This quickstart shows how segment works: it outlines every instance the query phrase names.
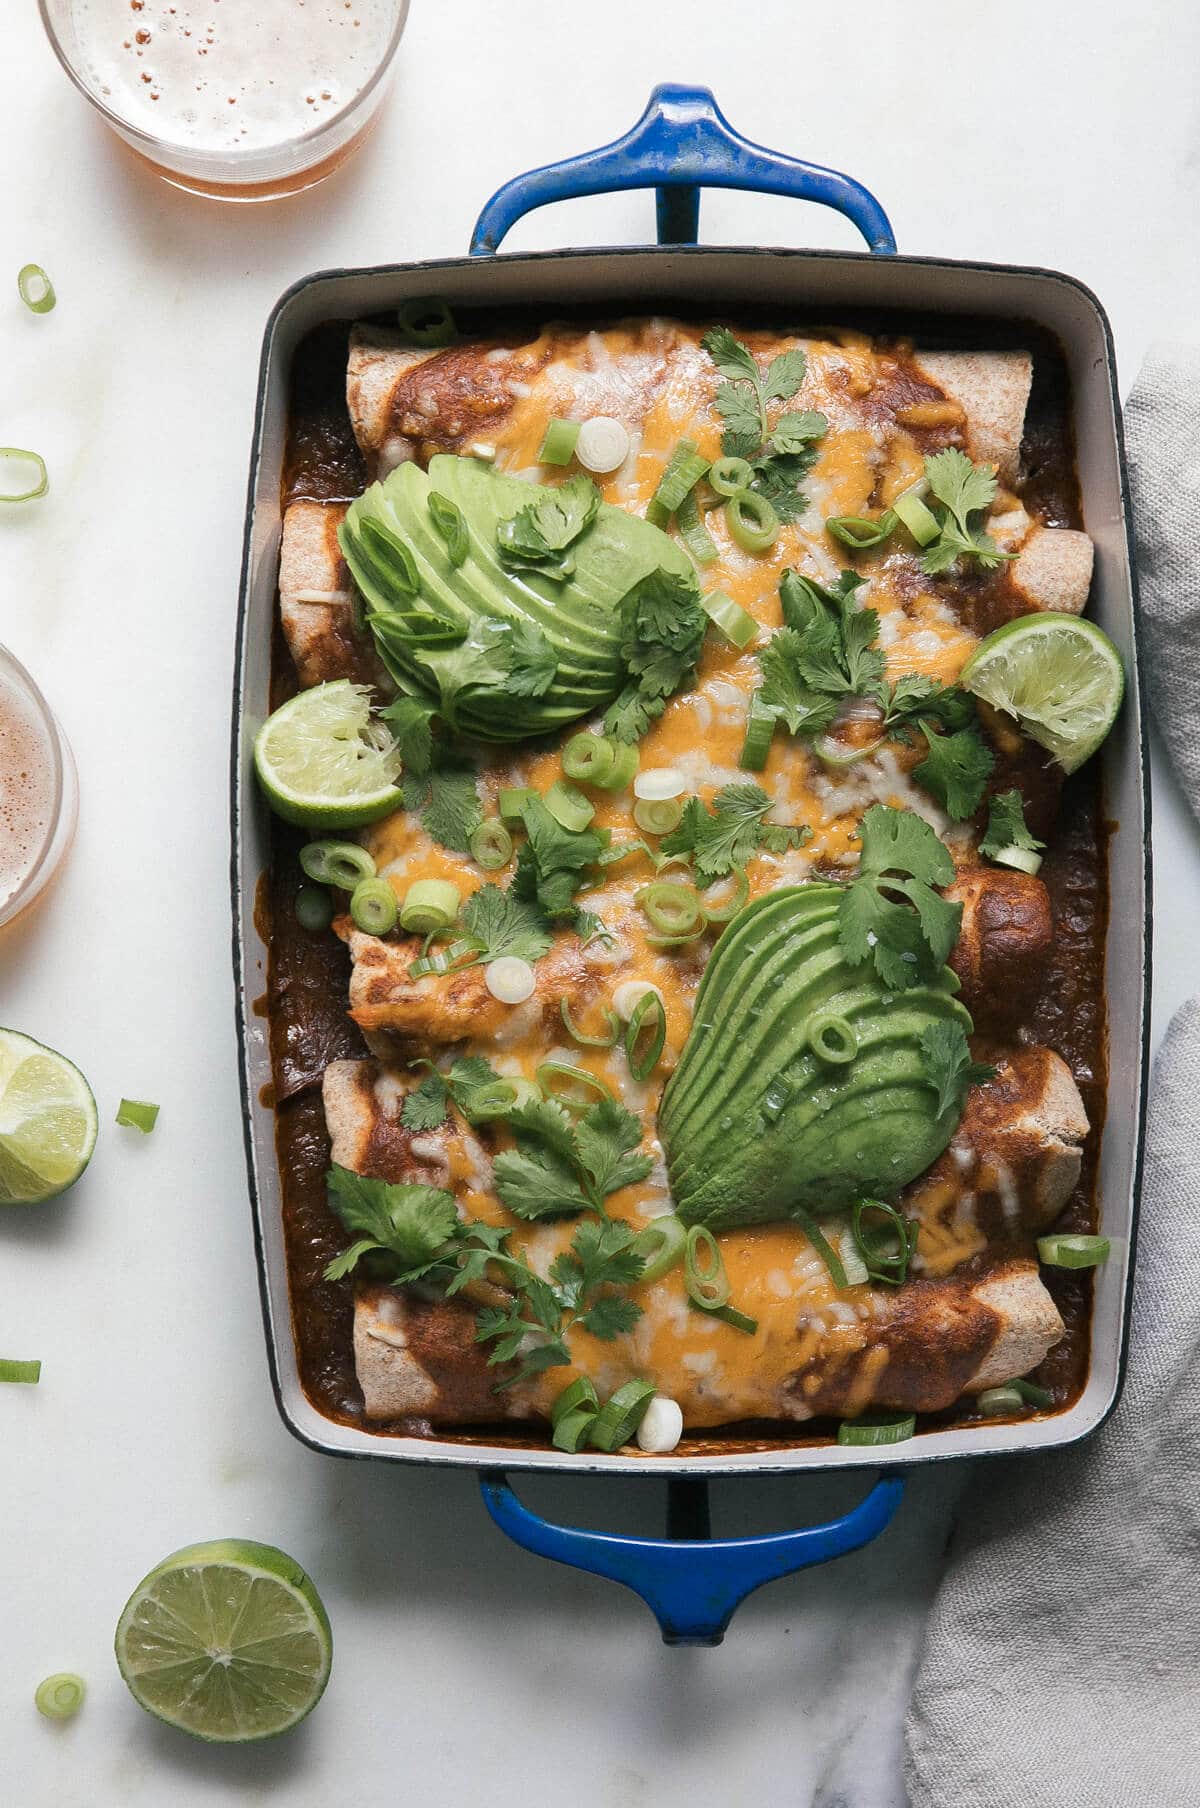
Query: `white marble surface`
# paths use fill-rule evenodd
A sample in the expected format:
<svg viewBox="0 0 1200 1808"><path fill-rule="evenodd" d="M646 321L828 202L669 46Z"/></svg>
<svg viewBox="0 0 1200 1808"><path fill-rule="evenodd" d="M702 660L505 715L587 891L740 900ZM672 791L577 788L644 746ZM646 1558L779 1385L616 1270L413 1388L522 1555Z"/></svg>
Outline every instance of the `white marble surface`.
<svg viewBox="0 0 1200 1808"><path fill-rule="evenodd" d="M735 123L757 139L853 171L889 208L903 250L1055 265L1091 283L1111 312L1125 388L1152 337L1196 332L1199 13L1187 4L1011 0L1003 15L950 0L898 0L865 16L763 0L750 10L664 0L655 5L415 0L395 93L378 133L357 161L313 195L268 209L233 210L180 197L127 163L68 86L41 39L32 0L5 7L0 100L0 441L41 447L53 472L49 500L0 522L0 635L40 676L76 745L84 786L80 836L64 880L34 921L0 943L2 1018L72 1052L96 1084L105 1129L90 1174L66 1201L0 1224L0 1354L43 1357L44 1383L0 1399L6 1485L0 1560L0 1800L30 1808L152 1808L276 1800L308 1808L347 1798L519 1804L550 1789L587 1808L765 1800L839 1808L900 1805L899 1720L958 1478L918 1472L894 1529L867 1553L765 1590L744 1608L720 1651L667 1652L632 1595L516 1553L492 1529L466 1475L418 1474L321 1459L292 1442L277 1420L267 1384L246 1201L234 1060L225 876L227 719L246 459L261 323L279 291L311 267L459 253L481 201L509 174L623 131L659 78L708 81ZM161 1554L185 1542L232 1532L281 1542L317 1576L335 1626L337 1657L327 1701L296 1737L259 1752L211 1752L154 1725L127 1698L111 1661L111 1630L129 1588ZM1159 1023L1194 984L1200 845L1169 778L1159 769L1157 792ZM787 203L718 194L705 200L701 228L710 241L853 244L841 220ZM550 209L519 227L512 246L635 241L649 235L649 198L630 196ZM852 1486L771 1483L717 1489L720 1529L780 1528L850 1500ZM537 1505L632 1527L654 1523L661 1489L564 1483L529 1489ZM80 1720L56 1729L33 1713L33 1685L58 1667L82 1670L92 1690ZM61 304L49 319L29 318L14 300L11 275L30 258L52 270ZM145 1144L110 1126L121 1093L161 1100L160 1128Z"/></svg>

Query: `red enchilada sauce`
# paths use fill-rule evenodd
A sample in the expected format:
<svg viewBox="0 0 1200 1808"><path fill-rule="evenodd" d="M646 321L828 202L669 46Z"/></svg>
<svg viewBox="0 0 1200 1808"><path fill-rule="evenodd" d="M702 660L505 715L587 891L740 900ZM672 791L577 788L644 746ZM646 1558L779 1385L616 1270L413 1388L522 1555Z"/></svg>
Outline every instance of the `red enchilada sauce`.
<svg viewBox="0 0 1200 1808"><path fill-rule="evenodd" d="M353 1304L350 1288L323 1280L324 1265L345 1246L344 1230L327 1208L325 1182L329 1148L321 1099L321 1077L329 1061L366 1056L362 1035L347 1014L349 954L331 932L308 933L296 921L293 904L300 877L296 854L304 836L275 819L271 871L260 884L257 919L270 953L266 1009L270 1022L276 1129L294 1330L302 1385L317 1410L343 1424L363 1422L352 1347ZM1057 931L1044 986L1017 1030L1017 1041L1053 1047L1067 1061L1080 1088L1091 1124L1079 1183L1058 1225L1066 1231L1096 1230L1095 1170L1106 1097L1105 944L1108 914L1106 839L1097 767L1090 767L1064 785L1041 875L1050 892ZM291 375L289 432L282 483L283 507L298 499L351 500L366 487L366 472L345 408L348 326L336 323L317 328L298 346ZM1023 492L1049 524L1079 527L1081 516L1061 357L1053 342L1029 327L1015 341L1034 348L1035 378L1026 421L1022 460L1030 475ZM1065 1320L1066 1334L1034 1374L1062 1407L1073 1401L1086 1381L1092 1296L1091 1273L1044 1269L1041 1274ZM957 579L946 585L946 599L981 634L1024 610L1001 574ZM696 1452L827 1440L829 1426L789 1422L738 1425L685 1441L683 1450ZM295 692L295 675L277 623L274 636L272 708ZM536 1432L488 1427L487 1441L520 1445ZM927 1423L967 1423L976 1415L966 1402ZM1047 785L1044 830L1054 814L1056 786ZM1000 1254L994 1241L980 1265Z"/></svg>

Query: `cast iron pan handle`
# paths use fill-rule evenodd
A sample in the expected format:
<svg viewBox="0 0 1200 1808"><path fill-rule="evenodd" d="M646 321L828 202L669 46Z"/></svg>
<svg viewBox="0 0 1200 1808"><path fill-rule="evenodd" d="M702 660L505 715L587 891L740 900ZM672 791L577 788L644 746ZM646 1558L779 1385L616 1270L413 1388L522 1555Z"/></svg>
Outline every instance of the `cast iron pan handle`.
<svg viewBox="0 0 1200 1808"><path fill-rule="evenodd" d="M620 1582L638 1594L655 1615L667 1645L719 1645L737 1607L753 1591L765 1583L856 1550L878 1536L891 1521L902 1495L903 1477L881 1477L864 1500L840 1519L795 1531L745 1539L710 1540L707 1485L703 1479L669 1481L667 1539L637 1538L556 1525L536 1515L518 1500L501 1471L487 1471L482 1478L483 1499L494 1521L513 1541L533 1553Z"/></svg>
<svg viewBox="0 0 1200 1808"><path fill-rule="evenodd" d="M708 88L666 83L655 87L643 116L627 134L604 147L522 174L502 186L482 209L469 247L473 256L494 253L511 227L527 213L548 203L594 194L653 187L657 192L657 234L659 244L693 244L697 241L700 185L784 195L828 205L845 215L857 227L873 253L894 253L897 245L887 215L868 190L845 175L765 148L742 137L729 125Z"/></svg>

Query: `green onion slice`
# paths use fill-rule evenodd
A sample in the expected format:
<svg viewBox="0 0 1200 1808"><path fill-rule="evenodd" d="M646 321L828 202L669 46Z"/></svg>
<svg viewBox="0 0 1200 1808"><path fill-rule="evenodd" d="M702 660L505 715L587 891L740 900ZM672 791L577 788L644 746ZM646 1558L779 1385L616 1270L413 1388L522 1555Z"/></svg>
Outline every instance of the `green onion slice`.
<svg viewBox="0 0 1200 1808"><path fill-rule="evenodd" d="M616 1046L620 1036L620 1021L616 1013L610 1007L605 1007L606 1033L602 1036L594 1036L586 1034L577 1027L571 1016L568 999L564 995L560 1001L560 1012L564 1027L571 1039L581 1046L607 1049Z"/></svg>
<svg viewBox="0 0 1200 1808"><path fill-rule="evenodd" d="M560 1418L553 1426L551 1440L554 1447L570 1454L575 1454L587 1444L597 1419L597 1412L593 1409L582 1408Z"/></svg>
<svg viewBox="0 0 1200 1808"><path fill-rule="evenodd" d="M44 1717L55 1720L63 1720L72 1717L82 1706L86 1692L86 1685L83 1678L73 1673L57 1673L46 1678L39 1684L34 1697L36 1708Z"/></svg>
<svg viewBox="0 0 1200 1808"><path fill-rule="evenodd" d="M603 787L616 761L616 742L587 731L574 734L564 745L561 756L563 771L567 779L579 783L585 783Z"/></svg>
<svg viewBox="0 0 1200 1808"><path fill-rule="evenodd" d="M595 1416L590 1429L589 1440L593 1447L608 1453L613 1453L623 1447L634 1435L656 1390L652 1384L637 1380L626 1383L618 1389Z"/></svg>
<svg viewBox="0 0 1200 1808"><path fill-rule="evenodd" d="M892 1204L872 1199L863 1199L854 1204L851 1215L851 1231L855 1245L866 1266L871 1279L899 1287L906 1279L910 1263L917 1247L919 1228L916 1221L908 1219ZM884 1222L867 1223L868 1212Z"/></svg>
<svg viewBox="0 0 1200 1808"><path fill-rule="evenodd" d="M861 746L849 746L823 734L811 743L813 750L825 765L838 769L847 768L874 754L884 743L883 736Z"/></svg>
<svg viewBox="0 0 1200 1808"><path fill-rule="evenodd" d="M688 884L672 881L660 881L639 889L635 894L635 901L646 916L653 930L659 934L672 937L691 937L701 932L704 924L704 909L694 888Z"/></svg>
<svg viewBox="0 0 1200 1808"><path fill-rule="evenodd" d="M537 791L527 787L501 788L498 794L498 808L502 819L507 825L522 823L525 809L530 801L539 797Z"/></svg>
<svg viewBox="0 0 1200 1808"><path fill-rule="evenodd" d="M1054 1396L1051 1391L1024 1378L1017 1378L1007 1384L1018 1392L1025 1402L1039 1408L1046 1408L1054 1405Z"/></svg>
<svg viewBox="0 0 1200 1808"><path fill-rule="evenodd" d="M741 910L747 899L749 891L749 882L745 868L739 865L735 870L735 888L730 900L722 907L716 908L705 903L705 915L709 923L724 923L729 921Z"/></svg>
<svg viewBox="0 0 1200 1808"><path fill-rule="evenodd" d="M914 489L905 492L895 500L890 511L907 530L915 542L921 546L929 545L940 535L941 528L937 518L921 499L920 495Z"/></svg>
<svg viewBox="0 0 1200 1808"><path fill-rule="evenodd" d="M704 1225L693 1225L688 1229L684 1262L684 1281L689 1297L706 1310L714 1310L728 1304L730 1285L720 1248L712 1232Z"/></svg>
<svg viewBox="0 0 1200 1808"><path fill-rule="evenodd" d="M644 1265L638 1281L651 1282L659 1279L679 1265L685 1258L688 1236L687 1229L678 1217L671 1215L655 1219L638 1233L631 1247L633 1253L642 1258Z"/></svg>
<svg viewBox="0 0 1200 1808"><path fill-rule="evenodd" d="M350 898L350 914L357 928L368 935L383 936L395 928L399 913L395 891L388 880L378 877L370 877L360 881Z"/></svg>
<svg viewBox="0 0 1200 1808"><path fill-rule="evenodd" d="M306 876L316 883L335 887L351 893L362 879L376 876L376 866L371 856L359 844L332 840L320 840L309 844L300 850L299 863Z"/></svg>
<svg viewBox="0 0 1200 1808"><path fill-rule="evenodd" d="M456 504L436 491L431 491L428 498L429 513L434 526L445 545L448 560L451 566L456 569L463 564L469 549L469 528L465 517Z"/></svg>
<svg viewBox="0 0 1200 1808"><path fill-rule="evenodd" d="M442 348L458 340L458 330L447 302L440 297L419 300L411 300L401 304L397 316L400 330L409 344L427 348Z"/></svg>
<svg viewBox="0 0 1200 1808"><path fill-rule="evenodd" d="M156 1123L160 1108L157 1103L121 1098L115 1120L118 1125L135 1128L145 1135L152 1132Z"/></svg>
<svg viewBox="0 0 1200 1808"><path fill-rule="evenodd" d="M40 1360L25 1361L10 1359L0 1359L0 1383L38 1384L42 1368Z"/></svg>
<svg viewBox="0 0 1200 1808"><path fill-rule="evenodd" d="M1038 1238L1037 1245L1040 1260L1044 1265L1073 1269L1083 1269L1101 1264L1111 1254L1111 1240L1104 1236L1059 1234Z"/></svg>
<svg viewBox="0 0 1200 1808"><path fill-rule="evenodd" d="M1042 864L1042 855L1036 851L1015 846L1009 846L987 856L995 863L1033 875L1037 874Z"/></svg>
<svg viewBox="0 0 1200 1808"><path fill-rule="evenodd" d="M570 1109L587 1109L595 1104L595 1098L588 1094L598 1095L600 1099L612 1101L613 1095L610 1088L599 1078L583 1068L566 1063L551 1061L540 1064L536 1070L536 1081L544 1097L555 1101ZM582 1097L578 1090L571 1092L570 1087L583 1088Z"/></svg>
<svg viewBox="0 0 1200 1808"><path fill-rule="evenodd" d="M556 417L549 420L538 456L538 463L561 466L569 464L575 452L581 423Z"/></svg>
<svg viewBox="0 0 1200 1808"><path fill-rule="evenodd" d="M712 564L718 557L718 549L702 519L695 491L693 489L684 499L676 513L676 523L682 540L694 562L701 567Z"/></svg>
<svg viewBox="0 0 1200 1808"><path fill-rule="evenodd" d="M837 1439L838 1445L865 1446L879 1446L906 1441L914 1435L916 1428L915 1415L892 1414L888 1415L875 1415L842 1422L838 1427Z"/></svg>
<svg viewBox="0 0 1200 1808"><path fill-rule="evenodd" d="M751 696L745 736L738 764L742 770L761 771L766 766L776 726L777 719L773 711L760 702L757 690Z"/></svg>
<svg viewBox="0 0 1200 1808"><path fill-rule="evenodd" d="M44 269L38 264L30 263L20 269L17 280L18 292L23 303L35 314L45 314L53 310L56 304L56 295L53 285Z"/></svg>
<svg viewBox="0 0 1200 1808"><path fill-rule="evenodd" d="M832 1065L843 1065L853 1061L858 1051L857 1033L845 1017L833 1012L823 1011L812 1014L806 1029L806 1039L813 1054L824 1063Z"/></svg>
<svg viewBox="0 0 1200 1808"><path fill-rule="evenodd" d="M637 1003L627 1025L624 1044L627 1060L632 1077L639 1082L647 1080L662 1054L666 1036L666 1014L662 999L657 992L652 991L645 994Z"/></svg>
<svg viewBox="0 0 1200 1808"><path fill-rule="evenodd" d="M294 900L294 913L297 921L303 929L310 933L316 933L327 929L332 921L333 911L332 902L326 889L322 886L306 884L298 887Z"/></svg>
<svg viewBox="0 0 1200 1808"><path fill-rule="evenodd" d="M758 625L752 615L723 591L715 590L704 594L700 600L704 611L729 642L740 650L746 648L758 633Z"/></svg>
<svg viewBox="0 0 1200 1808"><path fill-rule="evenodd" d="M672 514L676 513L685 498L709 469L709 463L698 452L694 443L686 438L680 440L674 449L647 509L646 518L654 525L665 529Z"/></svg>
<svg viewBox="0 0 1200 1808"><path fill-rule="evenodd" d="M753 466L741 457L725 456L715 460L708 473L708 481L714 491L723 498L728 498L751 486L754 478Z"/></svg>
<svg viewBox="0 0 1200 1808"><path fill-rule="evenodd" d="M484 951L484 945L476 938L469 937L456 940L445 949L431 955L422 955L408 967L408 977L415 980L430 975L443 976L462 967L473 965Z"/></svg>
<svg viewBox="0 0 1200 1808"><path fill-rule="evenodd" d="M797 1207L793 1207L789 1214L808 1238L825 1264L836 1287L840 1290L845 1289L849 1284L840 1256L827 1239L816 1222L808 1213Z"/></svg>
<svg viewBox="0 0 1200 1808"><path fill-rule="evenodd" d="M426 935L448 929L456 919L461 903L460 891L452 882L440 880L420 880L410 886L399 914L400 926L409 933Z"/></svg>
<svg viewBox="0 0 1200 1808"><path fill-rule="evenodd" d="M1028 1404L1023 1396L1013 1385L1003 1385L982 1390L976 1397L975 1402L976 1410L988 1417L1005 1416L1023 1412Z"/></svg>
<svg viewBox="0 0 1200 1808"><path fill-rule="evenodd" d="M598 1410L600 1402L594 1385L588 1376L581 1375L562 1390L551 1407L551 1423L556 1426L567 1414L584 1409L594 1412Z"/></svg>
<svg viewBox="0 0 1200 1808"><path fill-rule="evenodd" d="M545 808L561 827L572 832L578 832L587 828L595 814L595 807L582 793L572 786L556 779L544 798Z"/></svg>
<svg viewBox="0 0 1200 1808"><path fill-rule="evenodd" d="M767 1123L776 1123L792 1097L793 1087L784 1075L776 1074L769 1083L760 1107L761 1115Z"/></svg>
<svg viewBox="0 0 1200 1808"><path fill-rule="evenodd" d="M496 871L506 866L512 857L513 839L507 827L497 818L487 818L475 829L470 838L469 849L472 858L484 871Z"/></svg>
<svg viewBox="0 0 1200 1808"><path fill-rule="evenodd" d="M0 502L18 503L38 498L48 492L48 474L45 462L40 454L32 450L13 447L0 447L0 460L31 465L36 476L31 484L21 490L0 490Z"/></svg>
<svg viewBox="0 0 1200 1808"><path fill-rule="evenodd" d="M636 825L648 834L665 835L677 827L683 816L683 802L677 798L667 799L636 799L633 810L633 818Z"/></svg>
<svg viewBox="0 0 1200 1808"><path fill-rule="evenodd" d="M715 1318L749 1335L755 1334L758 1329L758 1321L749 1315L728 1304L717 1307L708 1307L693 1299L688 1302L694 1309L704 1312L710 1317Z"/></svg>
<svg viewBox="0 0 1200 1808"><path fill-rule="evenodd" d="M884 542L896 528L896 517L894 512L889 510L877 519L862 517L846 516L826 519L825 525L827 532L838 541L854 550L867 550Z"/></svg>
<svg viewBox="0 0 1200 1808"><path fill-rule="evenodd" d="M765 552L773 546L778 538L779 520L775 509L767 499L752 490L741 490L727 500L724 506L726 520L733 539L744 551L754 554Z"/></svg>

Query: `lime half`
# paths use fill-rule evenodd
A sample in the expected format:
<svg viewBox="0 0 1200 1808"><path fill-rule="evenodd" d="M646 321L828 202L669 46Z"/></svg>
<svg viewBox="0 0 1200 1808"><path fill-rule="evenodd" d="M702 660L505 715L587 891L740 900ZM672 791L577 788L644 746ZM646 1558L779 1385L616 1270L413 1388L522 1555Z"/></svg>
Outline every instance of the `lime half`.
<svg viewBox="0 0 1200 1808"><path fill-rule="evenodd" d="M259 731L253 748L257 775L273 810L288 821L304 827L354 827L368 824L397 809L403 798L397 783L401 768L400 751L385 724L372 719L368 689L346 679L304 690L272 714Z"/></svg>
<svg viewBox="0 0 1200 1808"><path fill-rule="evenodd" d="M1025 734L1049 750L1067 773L1074 772L1101 745L1118 715L1124 692L1124 673L1117 650L1107 636L1091 622L1064 613L1043 612L1018 619L987 635L963 669L960 683L980 699L1016 718Z"/></svg>
<svg viewBox="0 0 1200 1808"><path fill-rule="evenodd" d="M98 1120L94 1095L80 1070L65 1057L17 1031L0 1028L0 1204L36 1203L48 1200L74 1184L86 1169L96 1143Z"/></svg>
<svg viewBox="0 0 1200 1808"><path fill-rule="evenodd" d="M277 1548L236 1538L188 1546L165 1559L138 1585L122 1613L115 1637L116 1658L123 1678L139 1704L161 1720L196 1737L213 1742L250 1742L284 1733L305 1717L320 1699L328 1680L333 1653L329 1622L314 1585L300 1565Z"/></svg>

